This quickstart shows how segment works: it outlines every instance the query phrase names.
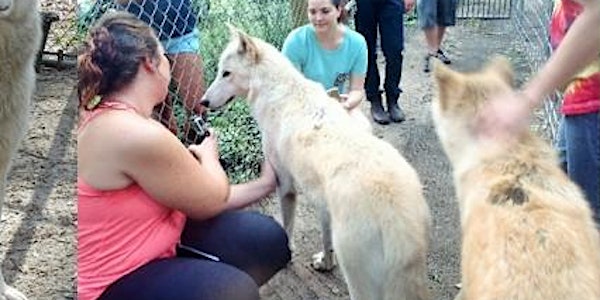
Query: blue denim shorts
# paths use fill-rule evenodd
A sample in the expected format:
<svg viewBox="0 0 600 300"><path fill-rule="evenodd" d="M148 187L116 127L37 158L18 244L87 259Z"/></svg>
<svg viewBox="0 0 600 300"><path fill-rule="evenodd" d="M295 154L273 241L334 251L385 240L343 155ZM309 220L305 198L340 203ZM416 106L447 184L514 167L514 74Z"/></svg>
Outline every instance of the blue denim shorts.
<svg viewBox="0 0 600 300"><path fill-rule="evenodd" d="M417 0L417 9L418 23L419 27L423 29L430 28L434 26L444 26L442 27L454 26L456 22L456 14L457 0Z"/></svg>
<svg viewBox="0 0 600 300"><path fill-rule="evenodd" d="M167 54L195 53L199 53L200 47L201 37L200 32L196 27L192 32L178 37L165 40L161 40L161 44L162 44Z"/></svg>

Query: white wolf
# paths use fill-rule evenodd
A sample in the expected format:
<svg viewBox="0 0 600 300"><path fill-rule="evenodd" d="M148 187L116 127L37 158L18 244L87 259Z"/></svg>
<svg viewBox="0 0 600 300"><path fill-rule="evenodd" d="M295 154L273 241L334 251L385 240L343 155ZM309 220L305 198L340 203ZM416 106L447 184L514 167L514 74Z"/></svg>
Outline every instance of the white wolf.
<svg viewBox="0 0 600 300"><path fill-rule="evenodd" d="M550 146L530 132L525 132L517 137L514 143L481 140L472 132L473 121L490 94L510 91L513 78L510 66L506 60L496 60L482 71L470 74L452 71L439 62L435 63L434 74L439 94L433 102L433 115L439 137L453 166L456 191L460 208L462 231L462 252L461 257L462 289L457 299L470 300L518 299L529 300L600 300L600 236L592 218L591 211L580 190L562 171Z"/></svg>
<svg viewBox="0 0 600 300"><path fill-rule="evenodd" d="M265 154L274 165L278 179L278 194L281 199L284 226L291 238L296 196L296 191L300 191L317 202L323 209L322 218L324 251L315 263L315 267L325 270L333 269L333 248L347 283L351 298L355 300L403 299L411 300L428 299L426 283L426 257L430 224L430 214L422 192L422 187L415 171L391 145L369 133L336 102L318 83L305 79L277 49L262 40L249 36L231 27L232 37L220 59L217 77L206 92L202 103L211 108L220 107L236 96L246 96L262 134Z"/></svg>
<svg viewBox="0 0 600 300"><path fill-rule="evenodd" d="M36 56L41 40L41 22L38 10L38 0L0 0L0 214L5 195L6 181L11 160L26 131L28 121L28 111L35 83L35 74L34 67ZM25 296L5 283L0 270L0 300L24 300Z"/></svg>

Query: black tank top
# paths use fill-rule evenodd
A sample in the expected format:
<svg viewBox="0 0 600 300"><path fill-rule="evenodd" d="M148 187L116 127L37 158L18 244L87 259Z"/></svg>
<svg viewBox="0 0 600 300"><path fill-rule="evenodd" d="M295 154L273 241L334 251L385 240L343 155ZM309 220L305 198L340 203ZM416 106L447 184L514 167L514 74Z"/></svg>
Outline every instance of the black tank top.
<svg viewBox="0 0 600 300"><path fill-rule="evenodd" d="M197 13L195 12L190 0L144 0L140 1L130 1L126 8L128 11L147 23L155 30L158 36L159 40L165 40L182 36L191 32L196 26L198 19Z"/></svg>

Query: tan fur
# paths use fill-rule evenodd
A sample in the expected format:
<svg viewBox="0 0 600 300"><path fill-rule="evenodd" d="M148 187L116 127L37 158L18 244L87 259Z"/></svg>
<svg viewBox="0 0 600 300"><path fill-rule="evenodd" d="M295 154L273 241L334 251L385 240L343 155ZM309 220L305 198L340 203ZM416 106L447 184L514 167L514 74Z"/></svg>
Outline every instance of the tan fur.
<svg viewBox="0 0 600 300"><path fill-rule="evenodd" d="M34 63L41 39L41 23L38 11L38 2L34 0L0 0L0 216L5 194L7 175L12 157L14 156L27 127L28 111L34 88L35 80ZM27 298L12 287L6 285L0 271L0 300L23 300Z"/></svg>
<svg viewBox="0 0 600 300"><path fill-rule="evenodd" d="M482 71L475 73L457 73L436 62L434 73L439 94L433 104L433 114L440 139L453 166L457 196L460 206L462 233L462 290L458 298L466 300L515 299L532 300L600 300L600 237L592 219L591 211L577 186L568 179L558 166L557 160L551 146L528 131L518 137L514 143L477 140L472 131L473 121L477 112L491 93L511 90L512 72L507 60L496 59Z"/></svg>
<svg viewBox="0 0 600 300"><path fill-rule="evenodd" d="M316 268L328 270L333 267L333 247L350 291L351 298L355 300L394 299L427 299L426 274L426 255L430 222L430 216L416 172L393 147L365 130L317 83L305 79L279 51L267 43L232 29L232 39L220 57L218 76L208 89L203 100L211 108L222 107L232 96L246 96L254 116L261 130L266 155L275 167L278 178L278 193L281 199L284 227L291 236L297 191L301 191L323 208L322 213L324 251L315 263Z"/></svg>

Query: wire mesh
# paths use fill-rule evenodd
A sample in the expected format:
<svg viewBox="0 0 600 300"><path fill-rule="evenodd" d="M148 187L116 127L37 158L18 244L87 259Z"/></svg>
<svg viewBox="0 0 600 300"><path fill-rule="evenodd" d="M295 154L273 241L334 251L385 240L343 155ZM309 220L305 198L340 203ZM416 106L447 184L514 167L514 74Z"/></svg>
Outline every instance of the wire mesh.
<svg viewBox="0 0 600 300"><path fill-rule="evenodd" d="M77 26L75 5L73 0L40 0L40 6L42 15L44 32L43 48L40 51L38 57L38 64L44 64L56 67L74 66L76 57L76 48L81 39L76 28Z"/></svg>
<svg viewBox="0 0 600 300"><path fill-rule="evenodd" d="M54 23L50 31L46 48L47 52L75 53L91 24L109 9L122 9L131 11L134 6L151 8L137 10L137 14L151 25L163 39L175 39L189 33L189 23L200 32L190 40L178 40L181 47L191 50L189 55L171 56L172 68L174 78L169 98L161 108L157 110L155 116L173 131L187 144L195 142L186 138L190 128L188 120L195 114L201 113L201 109L196 107L197 101L204 90L206 82L210 82L214 77L219 55L228 39L226 23L230 23L242 28L249 33L262 38L276 46L281 46L288 32L294 27L306 22L306 0L77 0L77 5L71 0L42 0L43 9L56 12L60 16L60 20ZM537 71L550 53L547 30L554 1L546 0L458 0L457 16L461 18L500 19L506 18L516 29L515 35L527 50L524 55L531 71ZM537 113L538 119L535 126L550 139L555 140L559 116L556 109L561 103L557 94Z"/></svg>
<svg viewBox="0 0 600 300"><path fill-rule="evenodd" d="M459 0L456 13L458 18L466 18L489 19L506 19L511 17L511 14L514 0Z"/></svg>
<svg viewBox="0 0 600 300"><path fill-rule="evenodd" d="M516 32L523 43L527 45L528 51L524 52L528 59L525 59L532 71L537 71L548 58L551 53L551 48L549 42L548 29L553 7L553 1L541 0L518 0L515 6L513 17L511 19L517 29ZM560 93L556 92L545 101L542 109L536 112L537 118L535 124L537 131L553 142L557 141L556 140L559 120L560 116L558 112L558 108L561 103L561 98Z"/></svg>

